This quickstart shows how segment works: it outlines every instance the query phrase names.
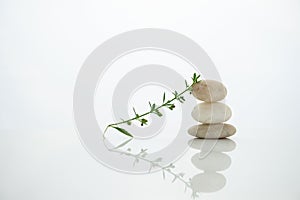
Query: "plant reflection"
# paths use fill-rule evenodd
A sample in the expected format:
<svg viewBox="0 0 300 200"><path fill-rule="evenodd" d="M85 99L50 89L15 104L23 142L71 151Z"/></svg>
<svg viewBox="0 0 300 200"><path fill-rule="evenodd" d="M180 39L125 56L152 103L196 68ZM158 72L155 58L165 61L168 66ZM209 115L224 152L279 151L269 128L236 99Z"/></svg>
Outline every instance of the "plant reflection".
<svg viewBox="0 0 300 200"><path fill-rule="evenodd" d="M116 153L118 153L121 155L129 156L133 158L133 166L134 166L141 161L143 161L149 163L149 173L155 168L161 169L162 173L163 179L165 179L167 174L168 174L173 177L172 182L172 183L176 181L177 180L183 183L185 187L184 191L188 190L186 189L191 189L194 197L198 196L198 192L194 191L193 190L192 183L192 179L190 178L186 180L185 177L185 173L183 172L174 172L175 166L172 162L168 166L163 166L159 163L161 162L163 158L159 157L153 160L148 159L147 156L147 149L141 149L139 153L133 153L131 152L131 148L126 147L128 148L126 150L122 150L120 149L124 147L133 139L129 139L121 144L114 148L109 148L105 145L108 151ZM104 144L106 144L105 142L104 140Z"/></svg>
<svg viewBox="0 0 300 200"><path fill-rule="evenodd" d="M122 155L128 156L133 158L133 167L141 161L149 163L149 174L154 168L161 170L163 179L165 179L167 175L172 176L172 182L179 181L183 183L185 188L184 191L191 190L192 198L198 198L200 193L204 193L215 192L221 189L225 186L226 182L226 178L218 171L222 171L230 167L231 159L228 155L222 152L234 151L236 145L235 142L229 139L214 140L194 139L189 141L189 144L192 149L197 150L197 153L192 156L191 161L194 166L199 169L204 171L189 178L185 178L185 172L175 172L175 165L172 163L166 166L162 166L161 161L164 159L161 157L154 159L148 159L147 156L147 149L141 149L138 153L133 153L131 148L127 146L133 138L127 140L119 145L113 148L109 148L106 144L104 138L104 144L108 151Z"/></svg>

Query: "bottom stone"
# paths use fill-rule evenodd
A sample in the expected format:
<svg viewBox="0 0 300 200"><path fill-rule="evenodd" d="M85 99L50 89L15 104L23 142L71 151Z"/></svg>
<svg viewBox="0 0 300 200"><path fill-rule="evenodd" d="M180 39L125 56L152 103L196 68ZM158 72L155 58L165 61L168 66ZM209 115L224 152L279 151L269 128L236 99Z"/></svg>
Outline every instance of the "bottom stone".
<svg viewBox="0 0 300 200"><path fill-rule="evenodd" d="M195 125L189 128L188 131L189 134L195 137L205 139L203 138L210 139L219 139L229 137L235 134L236 132L236 128L233 126L229 124L217 123L219 124L205 124Z"/></svg>

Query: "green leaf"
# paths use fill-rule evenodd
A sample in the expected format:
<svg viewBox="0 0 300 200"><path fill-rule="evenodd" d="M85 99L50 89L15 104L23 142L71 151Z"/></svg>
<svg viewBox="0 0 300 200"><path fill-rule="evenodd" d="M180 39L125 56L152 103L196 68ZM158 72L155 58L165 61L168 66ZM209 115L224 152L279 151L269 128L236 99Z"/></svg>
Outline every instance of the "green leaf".
<svg viewBox="0 0 300 200"><path fill-rule="evenodd" d="M155 114L160 117L163 116L161 112L157 109L154 111L154 115Z"/></svg>
<svg viewBox="0 0 300 200"><path fill-rule="evenodd" d="M156 106L155 102L153 105L152 103L151 112L155 110Z"/></svg>
<svg viewBox="0 0 300 200"><path fill-rule="evenodd" d="M176 99L178 96L178 92L175 90L173 93Z"/></svg>
<svg viewBox="0 0 300 200"><path fill-rule="evenodd" d="M133 106L133 110L136 117L140 117L139 116L136 112L135 108Z"/></svg>
<svg viewBox="0 0 300 200"><path fill-rule="evenodd" d="M129 139L117 146L112 149L119 149L119 148L124 146L132 140L134 138L131 138Z"/></svg>
<svg viewBox="0 0 300 200"><path fill-rule="evenodd" d="M185 100L183 96L179 96L177 99L180 103L184 103Z"/></svg>
<svg viewBox="0 0 300 200"><path fill-rule="evenodd" d="M187 89L189 86L186 80L185 79L185 85Z"/></svg>
<svg viewBox="0 0 300 200"><path fill-rule="evenodd" d="M193 76L192 79L194 83L196 78L196 73L193 73Z"/></svg>
<svg viewBox="0 0 300 200"><path fill-rule="evenodd" d="M141 122L141 126L146 125L147 125L148 120L144 118L143 118L139 120Z"/></svg>
<svg viewBox="0 0 300 200"><path fill-rule="evenodd" d="M194 73L192 78L193 82L194 85L196 83L200 81L198 80L200 77L200 75L198 75L195 73Z"/></svg>
<svg viewBox="0 0 300 200"><path fill-rule="evenodd" d="M193 82L194 85L196 83L200 81L198 80L200 77L200 75L198 75L195 73L194 73L192 78Z"/></svg>
<svg viewBox="0 0 300 200"><path fill-rule="evenodd" d="M129 132L122 128L114 126L112 126L113 128L126 135L130 137L133 137Z"/></svg>
<svg viewBox="0 0 300 200"><path fill-rule="evenodd" d="M171 111L172 110L176 107L175 106L174 104L170 104L170 106L168 107Z"/></svg>

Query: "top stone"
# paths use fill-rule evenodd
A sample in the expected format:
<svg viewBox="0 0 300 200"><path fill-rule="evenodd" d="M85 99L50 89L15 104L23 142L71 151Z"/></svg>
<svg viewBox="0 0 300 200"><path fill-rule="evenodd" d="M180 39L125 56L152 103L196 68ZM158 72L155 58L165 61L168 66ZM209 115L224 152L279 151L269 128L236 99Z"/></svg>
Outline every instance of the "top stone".
<svg viewBox="0 0 300 200"><path fill-rule="evenodd" d="M225 98L227 94L227 91L224 85L220 82L213 80L201 80L201 81L193 85L192 92L193 96L198 99L207 102L214 102L219 101Z"/></svg>

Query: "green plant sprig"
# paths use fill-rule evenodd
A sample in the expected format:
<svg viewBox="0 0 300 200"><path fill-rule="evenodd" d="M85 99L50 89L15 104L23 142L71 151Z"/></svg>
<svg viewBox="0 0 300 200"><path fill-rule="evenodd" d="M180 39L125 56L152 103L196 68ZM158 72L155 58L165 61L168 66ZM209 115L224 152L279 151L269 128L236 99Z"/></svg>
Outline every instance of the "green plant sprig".
<svg viewBox="0 0 300 200"><path fill-rule="evenodd" d="M132 121L136 121L140 122L141 126L146 125L147 125L148 121L148 120L143 117L150 114L154 114L158 116L158 117L162 117L163 116L161 112L160 111L161 108L165 107L171 110L175 109L175 103L174 105L173 101L177 100L181 103L184 103L185 99L183 96L183 94L189 91L191 93L193 85L199 82L200 75L197 75L195 72L191 78L193 80L191 85L188 84L186 80L185 79L185 84L186 88L181 92L179 93L175 90L173 93L174 97L169 100L166 100L166 95L164 91L162 99L162 104L158 105L154 103L149 102L150 110L147 112L143 114L138 114L134 107L133 109L135 116L127 120L121 119L121 121L116 123L109 124L104 131L103 138L108 128L113 128L125 135L131 137L133 137L133 135L123 128L119 127L119 125L124 124L131 125Z"/></svg>

